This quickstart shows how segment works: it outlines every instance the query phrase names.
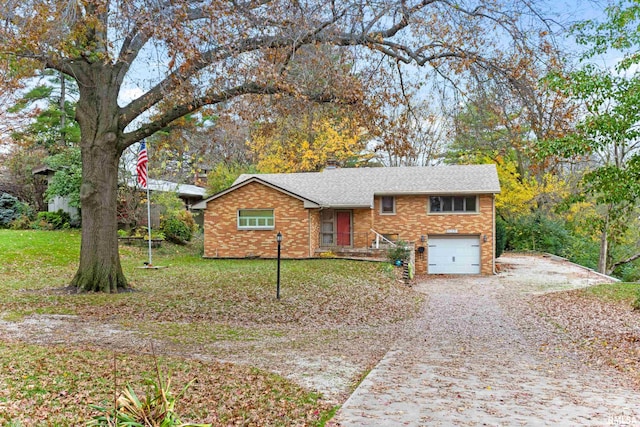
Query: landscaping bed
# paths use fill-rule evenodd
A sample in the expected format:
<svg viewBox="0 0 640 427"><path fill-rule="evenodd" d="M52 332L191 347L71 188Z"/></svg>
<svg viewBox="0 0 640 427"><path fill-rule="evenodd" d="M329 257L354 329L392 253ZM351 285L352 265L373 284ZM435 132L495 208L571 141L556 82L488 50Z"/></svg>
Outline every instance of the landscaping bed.
<svg viewBox="0 0 640 427"><path fill-rule="evenodd" d="M118 241L122 243L127 245L142 246L148 246L149 242L149 238L139 237L118 237ZM158 248L162 246L163 239L157 239L151 238L151 244L152 248Z"/></svg>

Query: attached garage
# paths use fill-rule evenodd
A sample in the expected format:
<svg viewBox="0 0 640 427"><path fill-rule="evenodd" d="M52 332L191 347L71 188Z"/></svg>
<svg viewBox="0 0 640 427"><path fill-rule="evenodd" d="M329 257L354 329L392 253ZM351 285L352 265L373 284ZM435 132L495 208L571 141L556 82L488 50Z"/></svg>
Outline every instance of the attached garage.
<svg viewBox="0 0 640 427"><path fill-rule="evenodd" d="M480 236L428 236L428 274L480 274L481 271Z"/></svg>

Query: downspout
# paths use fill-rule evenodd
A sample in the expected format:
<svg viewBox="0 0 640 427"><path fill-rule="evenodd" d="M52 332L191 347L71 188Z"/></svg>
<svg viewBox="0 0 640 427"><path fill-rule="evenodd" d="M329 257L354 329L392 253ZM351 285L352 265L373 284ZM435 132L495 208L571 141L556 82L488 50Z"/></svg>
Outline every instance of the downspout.
<svg viewBox="0 0 640 427"><path fill-rule="evenodd" d="M311 258L312 256L312 236L311 238L312 230L311 213L311 209L307 209L308 213L308 248L309 252L308 253L308 257Z"/></svg>
<svg viewBox="0 0 640 427"><path fill-rule="evenodd" d="M493 275L497 274L495 266L496 245L496 222L495 199L495 192L492 196L492 237L493 235L492 242L492 265Z"/></svg>

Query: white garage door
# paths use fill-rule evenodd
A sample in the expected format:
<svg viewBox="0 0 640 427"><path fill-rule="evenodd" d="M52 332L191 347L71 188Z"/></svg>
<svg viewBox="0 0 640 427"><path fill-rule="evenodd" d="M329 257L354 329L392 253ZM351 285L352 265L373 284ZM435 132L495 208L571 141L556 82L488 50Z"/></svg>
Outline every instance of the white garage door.
<svg viewBox="0 0 640 427"><path fill-rule="evenodd" d="M480 274L480 242L479 237L469 236L439 236L428 238L428 274Z"/></svg>

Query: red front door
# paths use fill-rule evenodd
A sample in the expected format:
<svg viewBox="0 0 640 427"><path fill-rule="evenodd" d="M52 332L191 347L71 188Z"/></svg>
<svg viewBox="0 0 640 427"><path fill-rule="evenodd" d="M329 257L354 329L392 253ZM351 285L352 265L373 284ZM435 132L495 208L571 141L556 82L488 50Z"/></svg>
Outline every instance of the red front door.
<svg viewBox="0 0 640 427"><path fill-rule="evenodd" d="M337 244L337 246L351 246L351 212L342 211L336 213Z"/></svg>

